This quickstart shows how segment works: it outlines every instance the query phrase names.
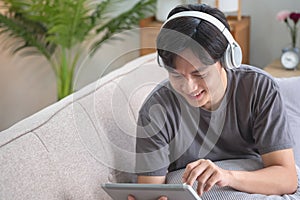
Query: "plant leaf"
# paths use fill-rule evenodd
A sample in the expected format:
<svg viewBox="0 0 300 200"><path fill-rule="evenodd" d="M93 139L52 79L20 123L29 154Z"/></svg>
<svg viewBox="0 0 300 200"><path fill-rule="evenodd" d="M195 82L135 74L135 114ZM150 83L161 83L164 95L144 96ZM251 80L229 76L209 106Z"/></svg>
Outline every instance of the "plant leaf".
<svg viewBox="0 0 300 200"><path fill-rule="evenodd" d="M77 44L83 42L89 34L90 30L93 28L87 13L91 12L90 9L85 6L87 0L75 0L77 1L69 0L61 0L55 5L55 9L49 7L50 5L44 9L48 10L52 9L52 13L54 9L55 15L50 12L46 13L47 17L50 22L48 28L48 33L47 40L58 45L64 48L70 49Z"/></svg>
<svg viewBox="0 0 300 200"><path fill-rule="evenodd" d="M6 40L10 40L10 48L15 50L11 53L15 53L29 47L31 48L34 47L42 54L48 59L50 59L52 53L55 48L52 44L46 42L45 37L45 30L41 25L25 19L22 19L18 17L14 18L10 18L0 13L0 27L1 31L0 34L5 36ZM12 42L16 38L22 38L23 42Z"/></svg>
<svg viewBox="0 0 300 200"><path fill-rule="evenodd" d="M154 13L155 9L155 4L156 0L141 0L132 7L132 8L109 21L96 30L96 33L100 34L98 33L105 32L104 36L93 44L90 50L92 55L99 49L102 43L113 36L114 34L119 33L125 30L128 30L132 28L139 23L139 20L146 17L147 13Z"/></svg>

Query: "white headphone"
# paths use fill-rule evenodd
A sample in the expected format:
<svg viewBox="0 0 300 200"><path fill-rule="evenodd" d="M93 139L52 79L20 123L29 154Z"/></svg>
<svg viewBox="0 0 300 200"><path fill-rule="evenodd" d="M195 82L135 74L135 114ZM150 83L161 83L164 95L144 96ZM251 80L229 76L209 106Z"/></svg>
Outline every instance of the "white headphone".
<svg viewBox="0 0 300 200"><path fill-rule="evenodd" d="M229 43L228 46L224 55L226 67L230 69L235 68L240 66L242 62L242 51L239 45L234 39L230 32L229 31L222 22L221 22L216 18L206 13L197 11L185 11L177 13L176 13L166 20L162 26L162 27L168 22L176 18L183 17L194 17L199 18L205 20L209 22L219 29L223 34Z"/></svg>

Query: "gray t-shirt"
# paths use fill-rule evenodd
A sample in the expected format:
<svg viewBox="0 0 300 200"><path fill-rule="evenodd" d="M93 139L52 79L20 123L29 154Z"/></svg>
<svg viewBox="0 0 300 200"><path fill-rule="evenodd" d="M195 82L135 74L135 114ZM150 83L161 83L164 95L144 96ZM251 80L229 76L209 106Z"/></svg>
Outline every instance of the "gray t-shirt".
<svg viewBox="0 0 300 200"><path fill-rule="evenodd" d="M228 83L225 96L217 110L209 111L191 106L187 103L185 99L175 91L167 80L158 85L146 99L139 113L137 133L136 154L136 172L141 175L158 176L164 175L168 172L183 168L189 163L202 158L214 161L228 159L251 158L257 158L261 155L270 152L283 149L292 148L293 144L293 139L290 133L285 110L279 91L278 86L273 79L261 70L254 67L244 65L239 68L227 70Z"/></svg>

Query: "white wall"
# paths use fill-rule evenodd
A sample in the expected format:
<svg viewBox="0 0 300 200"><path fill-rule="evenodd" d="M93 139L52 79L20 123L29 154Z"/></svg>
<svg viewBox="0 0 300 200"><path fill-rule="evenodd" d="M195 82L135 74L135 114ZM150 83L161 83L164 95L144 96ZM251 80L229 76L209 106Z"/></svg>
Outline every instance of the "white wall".
<svg viewBox="0 0 300 200"><path fill-rule="evenodd" d="M22 58L18 56L12 56L5 52L0 50L0 95L1 93L0 102L0 130L5 128L17 121L56 101L55 93L56 91L55 78L50 68L45 60L38 57L32 57Z"/></svg>
<svg viewBox="0 0 300 200"><path fill-rule="evenodd" d="M44 59L36 56L28 57L12 56L3 50L3 43L0 44L0 130L7 128L16 122L56 101L56 90L55 77L50 67ZM251 64L261 67L263 67L274 59L280 57L281 49L290 43L290 39L285 25L280 23L275 20L276 13L282 9L300 9L300 0L242 0L242 13L251 16L251 47L250 60ZM123 41L115 40L102 46L92 59L88 59L79 67L77 76L75 82L75 87L79 89L85 85L95 80L105 73L120 66L124 63L138 56L139 40L138 30L134 30L122 35ZM137 0L126 1L126 6L130 6L128 2L133 3Z"/></svg>
<svg viewBox="0 0 300 200"><path fill-rule="evenodd" d="M250 60L251 64L262 68L272 61L274 59L280 57L281 53L281 49L290 45L291 43L291 39L289 33L287 29L286 24L278 22L276 19L276 14L281 10L286 9L292 11L296 11L300 12L300 0L242 0L242 13L251 16L251 41ZM300 41L298 37L297 45L300 46ZM300 31L298 34L300 38Z"/></svg>

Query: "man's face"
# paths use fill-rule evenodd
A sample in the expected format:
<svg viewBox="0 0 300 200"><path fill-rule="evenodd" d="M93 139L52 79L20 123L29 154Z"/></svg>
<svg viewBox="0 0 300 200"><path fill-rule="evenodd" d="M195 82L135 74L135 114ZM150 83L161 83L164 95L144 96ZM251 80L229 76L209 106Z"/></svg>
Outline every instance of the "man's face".
<svg viewBox="0 0 300 200"><path fill-rule="evenodd" d="M183 96L190 105L196 107L202 107L208 110L215 110L218 106L222 99L225 93L227 84L227 77L226 72L219 62L217 62L212 65L204 65L194 54L190 49L184 49L175 59L175 65L176 69L169 69L169 79L172 86L179 94Z"/></svg>

